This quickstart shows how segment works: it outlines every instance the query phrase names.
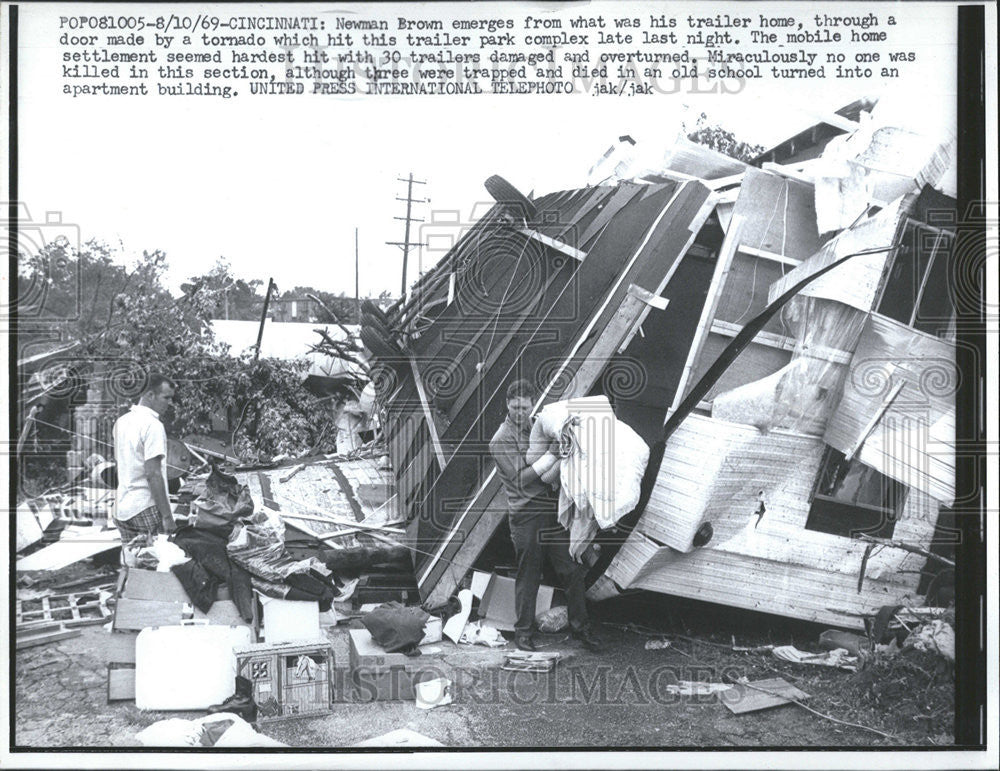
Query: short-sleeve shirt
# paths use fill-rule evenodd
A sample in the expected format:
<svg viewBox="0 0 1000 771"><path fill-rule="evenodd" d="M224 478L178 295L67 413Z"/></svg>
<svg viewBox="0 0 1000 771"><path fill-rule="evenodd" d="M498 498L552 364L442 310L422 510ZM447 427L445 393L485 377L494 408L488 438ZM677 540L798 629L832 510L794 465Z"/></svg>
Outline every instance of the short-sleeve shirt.
<svg viewBox="0 0 1000 771"><path fill-rule="evenodd" d="M144 461L162 456L161 470L165 489L167 484L166 465L167 443L165 429L156 411L142 405L135 405L124 415L117 420L113 428L118 481L115 518L121 521L128 521L144 510L156 505L147 479L144 472Z"/></svg>
<svg viewBox="0 0 1000 771"><path fill-rule="evenodd" d="M508 416L495 433L490 442L490 452L496 464L497 474L507 495L509 510L513 513L518 513L525 509L531 501L537 498L550 498L552 494L549 485L537 478L523 485L519 483L520 474L527 466L525 456L529 447L531 426L517 427Z"/></svg>

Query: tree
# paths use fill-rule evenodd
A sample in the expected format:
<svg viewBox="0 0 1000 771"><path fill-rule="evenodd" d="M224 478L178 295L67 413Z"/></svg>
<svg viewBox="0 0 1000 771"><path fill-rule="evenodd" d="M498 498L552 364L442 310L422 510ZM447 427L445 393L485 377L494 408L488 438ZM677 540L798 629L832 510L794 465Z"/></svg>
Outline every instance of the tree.
<svg viewBox="0 0 1000 771"><path fill-rule="evenodd" d="M234 278L230 263L220 257L211 270L204 275L191 278L180 287L188 296L200 292L208 292L216 299L210 313L214 319L259 320L264 300L263 293L259 291L265 284L261 279L246 280Z"/></svg>
<svg viewBox="0 0 1000 771"><path fill-rule="evenodd" d="M710 125L706 114L702 111L693 130L687 133L687 138L692 141L701 144L738 160L749 163L766 149L763 145L753 145L739 140L733 132L717 124Z"/></svg>
<svg viewBox="0 0 1000 771"><path fill-rule="evenodd" d="M334 416L330 402L316 398L302 386L304 362L231 357L225 347L215 343L209 321L223 300L223 294L239 284L229 280L227 264L219 263L207 275L186 285L188 292L172 298L162 281L167 265L164 252L145 252L128 271L106 245L90 242L76 251L65 244L52 243L19 267L19 287L46 289L34 292L36 306L51 314L67 339L79 342L72 367L102 374L108 395L121 405L139 396L149 372L160 372L176 380L179 386L172 409L165 417L168 430L174 437L210 430L212 413L234 407L242 415L234 447L247 460L264 460L280 453L295 455L311 450L332 451L335 438L330 428ZM80 314L75 311L80 295L94 300Z"/></svg>

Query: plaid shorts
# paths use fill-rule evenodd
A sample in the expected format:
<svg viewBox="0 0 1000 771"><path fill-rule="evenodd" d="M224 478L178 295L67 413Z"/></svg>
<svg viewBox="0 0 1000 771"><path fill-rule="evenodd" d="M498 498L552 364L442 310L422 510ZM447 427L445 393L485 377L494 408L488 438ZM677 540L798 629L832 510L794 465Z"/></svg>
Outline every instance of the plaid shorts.
<svg viewBox="0 0 1000 771"><path fill-rule="evenodd" d="M123 545L128 544L138 536L147 534L152 535L164 532L162 519L156 505L143 510L129 520L123 521L115 519L115 523L120 533Z"/></svg>

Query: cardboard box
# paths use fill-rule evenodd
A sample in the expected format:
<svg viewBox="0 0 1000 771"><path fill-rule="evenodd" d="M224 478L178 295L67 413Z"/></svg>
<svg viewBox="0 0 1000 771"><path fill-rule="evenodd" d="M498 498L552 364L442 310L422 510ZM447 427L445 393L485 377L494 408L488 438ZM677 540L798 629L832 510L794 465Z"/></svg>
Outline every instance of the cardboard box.
<svg viewBox="0 0 1000 771"><path fill-rule="evenodd" d="M415 697L415 683L446 676L445 668L439 654L424 651L421 656L411 657L401 653L389 653L375 643L367 629L351 629L349 633L349 681L356 701L412 701Z"/></svg>
<svg viewBox="0 0 1000 771"><path fill-rule="evenodd" d="M130 664L108 664L108 702L135 700L135 663Z"/></svg>
<svg viewBox="0 0 1000 771"><path fill-rule="evenodd" d="M244 620L240 614L238 608L232 600L216 600L206 614L195 608L193 618L198 619L207 619L210 624L228 626L232 625L237 626L247 626L252 628L254 622Z"/></svg>
<svg viewBox="0 0 1000 771"><path fill-rule="evenodd" d="M135 648L138 631L125 631L121 632L111 632L102 641L102 649L105 655L105 659L108 664L135 664Z"/></svg>
<svg viewBox="0 0 1000 771"><path fill-rule="evenodd" d="M122 597L116 602L113 626L113 631L139 631L150 627L173 626L179 625L182 620L193 616L193 607L185 602L157 601L153 600L139 600Z"/></svg>
<svg viewBox="0 0 1000 771"><path fill-rule="evenodd" d="M495 575L491 576L480 603L479 614L490 625L501 631L514 631L517 617L515 603L515 579ZM546 585L540 585L537 596L535 614L537 615L553 607L562 596L562 592Z"/></svg>
<svg viewBox="0 0 1000 771"><path fill-rule="evenodd" d="M320 639L325 636L320 628L319 605L318 601L292 601L260 596L260 600L263 610L263 637L268 644L286 643L295 641Z"/></svg>
<svg viewBox="0 0 1000 771"><path fill-rule="evenodd" d="M335 699L334 686L334 656L328 640L317 639L313 641L278 645L263 643L236 649L237 673L252 682L254 701L259 705L258 721L263 722L281 719L329 714Z"/></svg>

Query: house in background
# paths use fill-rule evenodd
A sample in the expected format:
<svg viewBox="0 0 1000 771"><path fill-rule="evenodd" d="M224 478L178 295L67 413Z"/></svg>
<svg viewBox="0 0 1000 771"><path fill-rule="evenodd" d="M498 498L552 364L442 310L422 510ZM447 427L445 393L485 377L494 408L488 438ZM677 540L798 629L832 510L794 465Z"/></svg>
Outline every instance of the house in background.
<svg viewBox="0 0 1000 771"><path fill-rule="evenodd" d="M293 322L312 323L318 320L321 309L316 300L305 296L300 297L293 297L275 298L271 300L269 311L269 318L276 322Z"/></svg>

